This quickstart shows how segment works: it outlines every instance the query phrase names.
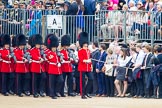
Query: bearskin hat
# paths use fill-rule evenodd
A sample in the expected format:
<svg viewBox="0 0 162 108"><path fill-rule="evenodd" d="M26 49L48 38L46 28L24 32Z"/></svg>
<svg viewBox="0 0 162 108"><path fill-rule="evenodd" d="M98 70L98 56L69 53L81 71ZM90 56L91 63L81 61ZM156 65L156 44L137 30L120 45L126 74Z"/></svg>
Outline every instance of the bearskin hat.
<svg viewBox="0 0 162 108"><path fill-rule="evenodd" d="M26 39L25 35L21 34L20 34L16 36L16 41L18 46L22 45L26 45Z"/></svg>
<svg viewBox="0 0 162 108"><path fill-rule="evenodd" d="M49 34L45 37L44 44L44 45L48 47L48 41L47 41L50 36L53 36L53 34Z"/></svg>
<svg viewBox="0 0 162 108"><path fill-rule="evenodd" d="M28 39L28 44L32 47L34 47L33 40L33 36L30 36Z"/></svg>
<svg viewBox="0 0 162 108"><path fill-rule="evenodd" d="M78 41L79 39L79 44L82 49L83 45L84 44L88 44L89 42L88 33L86 32L82 32L79 34L79 38Z"/></svg>
<svg viewBox="0 0 162 108"><path fill-rule="evenodd" d="M63 37L62 35L61 42L61 46L70 46L70 35L64 35Z"/></svg>
<svg viewBox="0 0 162 108"><path fill-rule="evenodd" d="M2 44L1 40L3 35L2 33L0 36L0 48L3 47Z"/></svg>
<svg viewBox="0 0 162 108"><path fill-rule="evenodd" d="M43 43L42 39L43 40L41 35L39 34L35 34L32 38L32 42L34 46L37 44L41 44L39 45L43 44Z"/></svg>
<svg viewBox="0 0 162 108"><path fill-rule="evenodd" d="M6 34L4 34L5 35L2 35L1 39L2 45L3 47L6 43L7 44L11 45L11 40L10 35Z"/></svg>
<svg viewBox="0 0 162 108"><path fill-rule="evenodd" d="M59 45L59 41L57 37L58 36L52 35L47 39L47 44L49 45L47 45L50 50L52 47L58 47Z"/></svg>
<svg viewBox="0 0 162 108"><path fill-rule="evenodd" d="M13 36L11 41L12 45L12 47L16 47L17 45L16 36Z"/></svg>

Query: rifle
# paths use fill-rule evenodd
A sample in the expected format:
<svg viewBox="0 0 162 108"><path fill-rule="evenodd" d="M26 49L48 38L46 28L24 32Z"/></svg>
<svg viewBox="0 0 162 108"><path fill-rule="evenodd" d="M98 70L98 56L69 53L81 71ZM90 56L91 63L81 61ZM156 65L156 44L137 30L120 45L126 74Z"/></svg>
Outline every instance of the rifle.
<svg viewBox="0 0 162 108"><path fill-rule="evenodd" d="M25 57L28 61L29 62L31 58L31 56L29 52L27 52L27 48L25 46L24 51L24 59Z"/></svg>
<svg viewBox="0 0 162 108"><path fill-rule="evenodd" d="M17 60L13 51L13 48L11 46L9 50L10 50L10 55L14 60L15 64Z"/></svg>
<svg viewBox="0 0 162 108"><path fill-rule="evenodd" d="M61 54L59 50L56 50L57 57L58 55L60 58L61 63L65 62L64 61L64 57L63 54Z"/></svg>
<svg viewBox="0 0 162 108"><path fill-rule="evenodd" d="M46 54L45 54L43 49L41 47L40 51L41 55L45 61L46 60L48 60L46 58Z"/></svg>
<svg viewBox="0 0 162 108"><path fill-rule="evenodd" d="M76 64L78 61L78 59L76 55L75 55L73 50L72 49L68 49L66 50L70 53L68 54L70 59L71 57L75 62Z"/></svg>

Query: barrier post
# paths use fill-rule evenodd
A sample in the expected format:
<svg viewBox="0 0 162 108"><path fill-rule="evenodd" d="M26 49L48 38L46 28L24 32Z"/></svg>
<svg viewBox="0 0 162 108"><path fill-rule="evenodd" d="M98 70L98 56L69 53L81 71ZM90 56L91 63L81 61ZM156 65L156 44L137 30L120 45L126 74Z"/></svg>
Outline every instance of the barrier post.
<svg viewBox="0 0 162 108"><path fill-rule="evenodd" d="M124 29L123 33L124 31L123 36L124 34L124 43L126 43L127 36L126 33L126 15L127 11L124 11L124 22L123 23Z"/></svg>
<svg viewBox="0 0 162 108"><path fill-rule="evenodd" d="M42 36L44 41L45 37L45 32L46 30L44 29L47 29L45 23L45 16L43 16L42 19Z"/></svg>
<svg viewBox="0 0 162 108"><path fill-rule="evenodd" d="M151 15L151 23L150 25L151 29L150 27L151 31L150 29L151 42L151 47L153 47L154 41L154 28L153 23L154 25L154 13L152 11L150 17Z"/></svg>

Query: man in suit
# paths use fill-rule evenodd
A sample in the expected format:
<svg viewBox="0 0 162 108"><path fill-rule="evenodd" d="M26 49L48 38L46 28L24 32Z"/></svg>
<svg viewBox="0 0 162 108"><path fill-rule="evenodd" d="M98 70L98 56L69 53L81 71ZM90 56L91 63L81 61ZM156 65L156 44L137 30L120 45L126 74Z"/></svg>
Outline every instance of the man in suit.
<svg viewBox="0 0 162 108"><path fill-rule="evenodd" d="M158 52L157 59L153 62L155 62L155 66L156 65L162 64L162 48L160 46L157 50ZM162 72L158 72L160 73L159 78L160 76L159 87L159 98L162 98Z"/></svg>
<svg viewBox="0 0 162 108"><path fill-rule="evenodd" d="M99 87L97 96L105 96L106 95L106 91L105 88L106 90L105 83L105 75L102 71L102 69L104 65L103 61L104 62L105 62L107 54L105 50L106 50L106 48L105 44L101 44L99 50L100 48L100 52L97 58L97 60L99 60L96 65L97 78L98 82L98 87Z"/></svg>
<svg viewBox="0 0 162 108"><path fill-rule="evenodd" d="M151 56L152 58L153 54L151 54L151 46L149 45L145 45L143 48L143 50L145 53L146 54L143 61L141 69L143 70L143 80L144 88L145 98L149 98L149 90L150 89L146 88L146 86L150 73L151 69L150 71L151 67Z"/></svg>
<svg viewBox="0 0 162 108"><path fill-rule="evenodd" d="M92 61L93 69L93 77L94 75L93 84L93 90L92 94L96 94L98 90L97 76L96 70L96 66L97 62L96 61ZM94 50L91 55L92 57L92 59L97 59L97 58L99 54L98 43L97 42L93 42L92 47Z"/></svg>

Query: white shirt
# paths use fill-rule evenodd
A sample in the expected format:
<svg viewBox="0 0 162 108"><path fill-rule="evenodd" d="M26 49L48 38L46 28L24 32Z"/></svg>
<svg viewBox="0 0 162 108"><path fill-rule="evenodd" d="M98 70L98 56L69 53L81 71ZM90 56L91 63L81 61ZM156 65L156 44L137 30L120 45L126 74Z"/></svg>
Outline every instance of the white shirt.
<svg viewBox="0 0 162 108"><path fill-rule="evenodd" d="M8 0L8 4L11 5L13 5L14 0L13 2L13 0Z"/></svg>
<svg viewBox="0 0 162 108"><path fill-rule="evenodd" d="M145 55L146 54L142 51L144 50L140 50L136 60L135 63L135 65L142 65Z"/></svg>
<svg viewBox="0 0 162 108"><path fill-rule="evenodd" d="M132 57L130 57L126 56L125 60L120 56L119 56L117 61L119 66L121 67L125 67L128 62L129 62Z"/></svg>
<svg viewBox="0 0 162 108"><path fill-rule="evenodd" d="M132 59L131 62L134 63L135 63L137 57L137 53L135 53L132 55Z"/></svg>

